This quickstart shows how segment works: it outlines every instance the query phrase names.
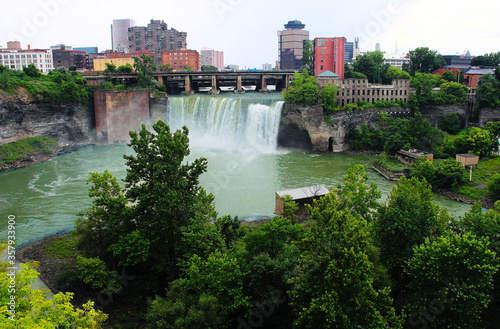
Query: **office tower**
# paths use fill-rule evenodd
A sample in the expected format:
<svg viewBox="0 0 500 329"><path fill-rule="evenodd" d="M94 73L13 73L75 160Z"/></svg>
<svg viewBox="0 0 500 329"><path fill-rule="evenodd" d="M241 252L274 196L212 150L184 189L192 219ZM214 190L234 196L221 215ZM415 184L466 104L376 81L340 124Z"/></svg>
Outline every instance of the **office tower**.
<svg viewBox="0 0 500 329"><path fill-rule="evenodd" d="M278 31L279 47L279 52L278 56L280 69L294 69L299 70L303 65L302 59L303 57L304 42L309 39L309 31L304 30L305 26L301 21L296 20L290 21L284 26L286 30Z"/></svg>

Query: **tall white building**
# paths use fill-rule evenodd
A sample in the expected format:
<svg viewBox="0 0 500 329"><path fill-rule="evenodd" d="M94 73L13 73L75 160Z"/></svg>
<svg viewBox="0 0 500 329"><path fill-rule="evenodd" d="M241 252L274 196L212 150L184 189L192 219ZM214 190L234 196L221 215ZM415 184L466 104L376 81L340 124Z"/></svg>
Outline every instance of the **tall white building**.
<svg viewBox="0 0 500 329"><path fill-rule="evenodd" d="M127 19L118 19L113 21L113 25L112 23L111 27L112 47L113 51L124 52L128 53L129 44L128 37L128 29L135 25L133 20Z"/></svg>
<svg viewBox="0 0 500 329"><path fill-rule="evenodd" d="M262 65L262 69L265 71L271 71L272 69L272 65L268 63Z"/></svg>
<svg viewBox="0 0 500 329"><path fill-rule="evenodd" d="M217 51L213 49L209 48L203 47L200 53L200 65L202 66L207 65L211 65L216 67L220 72L224 67L224 52L222 51Z"/></svg>
<svg viewBox="0 0 500 329"><path fill-rule="evenodd" d="M392 54L384 53L384 64L388 64L392 66L398 67L401 70L404 63L409 63L410 59L406 57L406 54Z"/></svg>
<svg viewBox="0 0 500 329"><path fill-rule="evenodd" d="M21 70L31 64L33 64L43 73L47 73L54 69L53 62L52 51L47 49L32 49L22 50L19 42L8 42L8 46L7 49L0 49L0 64L12 70Z"/></svg>

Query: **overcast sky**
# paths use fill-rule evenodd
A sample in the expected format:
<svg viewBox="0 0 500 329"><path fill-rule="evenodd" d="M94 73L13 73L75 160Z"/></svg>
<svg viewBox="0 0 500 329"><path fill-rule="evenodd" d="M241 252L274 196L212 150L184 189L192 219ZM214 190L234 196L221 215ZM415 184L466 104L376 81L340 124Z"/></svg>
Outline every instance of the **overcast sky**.
<svg viewBox="0 0 500 329"><path fill-rule="evenodd" d="M98 46L100 51L112 48L110 27L113 19L132 18L138 26L145 26L152 19L164 20L171 27L188 33L188 49L200 50L204 46L224 51L226 64L238 64L242 68L261 68L263 63L276 64L278 44L277 32L287 21L297 19L303 22L312 37L345 37L351 42L355 36L360 37L361 51L374 50L376 42L381 43L381 50L390 53L403 53L421 46L428 47L443 54L454 54L469 50L473 56L500 51L500 25L498 18L500 11L500 2L493 0L466 1L462 0L282 0L142 0L136 1L126 0L21 0L4 2L0 24L0 45L6 48L6 41L20 40L24 49L29 44L33 48L46 48L61 43L75 47Z"/></svg>

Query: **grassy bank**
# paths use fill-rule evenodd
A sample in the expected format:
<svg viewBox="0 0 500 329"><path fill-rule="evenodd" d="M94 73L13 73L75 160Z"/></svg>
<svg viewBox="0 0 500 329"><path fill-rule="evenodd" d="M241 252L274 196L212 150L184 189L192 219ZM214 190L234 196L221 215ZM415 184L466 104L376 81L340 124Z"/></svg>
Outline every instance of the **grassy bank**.
<svg viewBox="0 0 500 329"><path fill-rule="evenodd" d="M500 173L500 158L492 158L485 161L479 161L477 168L473 168L472 175L472 182L469 181L469 170L467 170L467 183L460 187L453 191L468 198L477 199L490 197L489 196L487 189L485 185L490 178L497 173Z"/></svg>
<svg viewBox="0 0 500 329"><path fill-rule="evenodd" d="M0 166L7 164L11 164L19 160L21 160L34 155L43 154L49 154L53 153L58 146L58 142L52 139L45 137L30 137L18 141L0 145Z"/></svg>

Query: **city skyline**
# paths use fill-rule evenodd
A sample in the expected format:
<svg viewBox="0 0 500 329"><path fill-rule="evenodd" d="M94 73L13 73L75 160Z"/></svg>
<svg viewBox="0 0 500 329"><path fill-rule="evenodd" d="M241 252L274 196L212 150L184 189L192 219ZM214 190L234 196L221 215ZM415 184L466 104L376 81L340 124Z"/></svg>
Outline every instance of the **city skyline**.
<svg viewBox="0 0 500 329"><path fill-rule="evenodd" d="M381 51L404 53L417 47L428 47L444 55L452 55L469 50L475 56L500 50L500 34L497 29L494 15L500 8L499 3L471 3L460 0L455 1L452 8L443 3L427 0L398 0L378 1L354 0L348 3L335 3L325 0L311 0L304 6L304 1L270 2L259 0L248 2L241 0L193 0L189 2L171 1L143 0L139 7L134 1L115 1L99 2L92 0L83 3L70 0L28 0L18 7L10 6L8 13L0 23L0 45L6 47L7 41L20 41L23 47L47 49L56 44L62 43L76 47L97 46L101 52L111 48L110 26L115 19L132 19L137 26L145 26L151 19L164 20L168 27L187 32L188 38L187 48L200 51L204 46L224 51L225 64L236 64L243 68L259 68L265 63L275 64L278 59L278 39L275 33L291 20L300 20L310 32L310 39L317 37L345 37L351 42L356 36L360 38L361 51L374 50L376 43L381 43Z"/></svg>

